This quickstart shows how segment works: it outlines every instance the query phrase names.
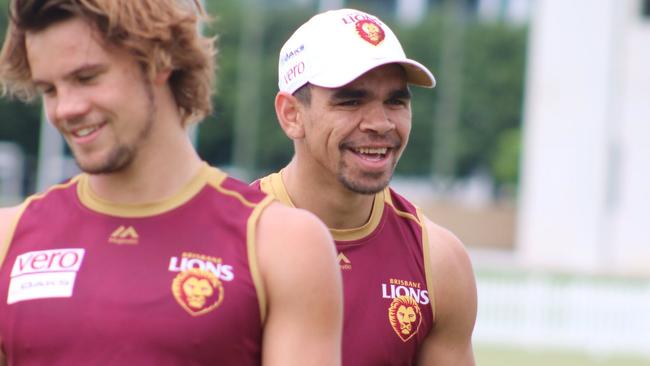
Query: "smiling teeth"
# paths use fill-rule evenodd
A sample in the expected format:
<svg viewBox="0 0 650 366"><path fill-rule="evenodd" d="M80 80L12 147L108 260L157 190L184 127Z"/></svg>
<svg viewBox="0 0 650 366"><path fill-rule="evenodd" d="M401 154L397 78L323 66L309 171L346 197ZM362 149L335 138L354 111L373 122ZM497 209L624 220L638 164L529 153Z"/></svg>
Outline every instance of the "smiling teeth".
<svg viewBox="0 0 650 366"><path fill-rule="evenodd" d="M75 135L79 137L84 137L91 134L93 132L97 130L97 127L86 127L88 128L83 128L74 132Z"/></svg>
<svg viewBox="0 0 650 366"><path fill-rule="evenodd" d="M363 154L386 154L386 153L388 149L386 148L358 148L357 147L356 152Z"/></svg>

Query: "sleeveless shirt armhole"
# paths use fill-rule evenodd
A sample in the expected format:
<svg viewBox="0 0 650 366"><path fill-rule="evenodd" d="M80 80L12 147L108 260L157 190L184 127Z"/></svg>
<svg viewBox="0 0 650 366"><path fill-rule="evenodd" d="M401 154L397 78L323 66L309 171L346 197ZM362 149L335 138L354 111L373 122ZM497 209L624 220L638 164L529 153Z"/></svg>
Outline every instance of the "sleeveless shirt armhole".
<svg viewBox="0 0 650 366"><path fill-rule="evenodd" d="M261 323L265 323L266 313L266 295L262 277L259 269L256 246L256 227L260 216L263 211L270 203L274 201L274 197L268 194L264 199L257 204L249 218L247 224L247 252L249 264L249 269L257 295L260 311Z"/></svg>
<svg viewBox="0 0 650 366"><path fill-rule="evenodd" d="M81 178L82 174L75 176L66 182L54 185L50 187L44 192L38 193L30 196L19 205L13 218L4 237L0 239L0 268L2 267L15 233L16 228L20 219L27 208L31 203L31 202L39 200L43 198L53 191L66 188L71 185L76 184Z"/></svg>
<svg viewBox="0 0 650 366"><path fill-rule="evenodd" d="M18 206L20 207L16 209L16 212L11 219L11 223L8 228L3 238L0 238L0 269L3 264L7 254L9 250L10 245L13 239L14 234L19 221L24 212L31 201L31 199L28 199Z"/></svg>
<svg viewBox="0 0 650 366"><path fill-rule="evenodd" d="M389 188L388 187L383 191L384 195L384 200L393 210L398 216L411 220L415 222L423 228L423 222L420 218L419 213L417 216L407 212L399 210L395 205L392 198ZM415 207L417 211L420 208Z"/></svg>
<svg viewBox="0 0 650 366"><path fill-rule="evenodd" d="M418 206L416 209L417 214L422 230L422 247L426 281L429 294L432 313L434 324L436 319L435 296L433 282L433 277L431 265L430 248L428 229L426 225L426 220L420 208Z"/></svg>

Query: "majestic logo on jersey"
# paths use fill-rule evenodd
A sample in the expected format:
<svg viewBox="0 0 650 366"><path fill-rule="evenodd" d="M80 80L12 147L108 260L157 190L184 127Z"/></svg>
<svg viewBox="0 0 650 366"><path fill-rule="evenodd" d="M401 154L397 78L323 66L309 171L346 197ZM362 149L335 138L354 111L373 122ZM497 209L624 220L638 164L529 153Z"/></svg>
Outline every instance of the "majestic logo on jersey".
<svg viewBox="0 0 650 366"><path fill-rule="evenodd" d="M17 256L11 271L9 287L7 297L7 305L27 300L51 298L64 298L72 296L77 273L80 269L84 256L85 250L80 248L65 248L62 249L35 251L25 253Z"/></svg>
<svg viewBox="0 0 650 366"><path fill-rule="evenodd" d="M337 261L339 265L341 270L350 270L352 269L352 265L350 260L341 252L340 252L337 257Z"/></svg>
<svg viewBox="0 0 650 366"><path fill-rule="evenodd" d="M234 271L233 266L224 264L222 258L189 252L185 252L179 257L171 257L168 270L172 272L182 272L194 268L208 271L214 274L219 279L222 281L232 281L234 278Z"/></svg>
<svg viewBox="0 0 650 366"><path fill-rule="evenodd" d="M120 226L114 231L112 233L109 238L109 243L119 244L123 244L134 245L138 244L139 235L136 231L133 226L124 227L126 226Z"/></svg>
<svg viewBox="0 0 650 366"><path fill-rule="evenodd" d="M191 268L178 274L174 279L172 285L172 292L177 302L192 316L199 316L207 313L217 308L222 302L224 295L224 291L221 281L210 271L195 268Z"/></svg>
<svg viewBox="0 0 650 366"><path fill-rule="evenodd" d="M376 46L384 40L385 36L384 30L382 28L379 24L371 19L364 19L356 22L356 29L361 38L370 43Z"/></svg>
<svg viewBox="0 0 650 366"><path fill-rule="evenodd" d="M388 315L390 323L393 329L402 341L406 342L418 332L422 319L420 307L416 300L410 296L401 296L394 298L388 310Z"/></svg>

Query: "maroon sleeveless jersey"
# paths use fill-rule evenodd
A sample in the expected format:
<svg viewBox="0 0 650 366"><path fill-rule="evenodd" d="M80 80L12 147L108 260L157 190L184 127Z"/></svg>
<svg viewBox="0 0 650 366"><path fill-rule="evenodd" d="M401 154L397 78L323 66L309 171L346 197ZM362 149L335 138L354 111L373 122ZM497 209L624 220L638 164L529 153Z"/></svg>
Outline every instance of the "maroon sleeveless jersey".
<svg viewBox="0 0 650 366"><path fill-rule="evenodd" d="M0 336L9 364L38 365L260 365L265 302L255 255L255 223L264 207L271 201L270 197L205 165L193 180L175 196L157 203L144 205L116 205L96 197L89 189L88 176L83 174L27 200L10 236L7 255L0 269Z"/></svg>
<svg viewBox="0 0 650 366"><path fill-rule="evenodd" d="M365 225L359 228L344 230L329 229L336 242L339 264L343 275L344 302L343 366L411 365L416 362L418 351L423 341L433 327L434 317L434 303L431 289L431 278L428 257L428 245L421 214L415 206L389 188L375 195L371 217ZM274 173L252 184L258 188L274 196L281 202L293 206L279 173Z"/></svg>

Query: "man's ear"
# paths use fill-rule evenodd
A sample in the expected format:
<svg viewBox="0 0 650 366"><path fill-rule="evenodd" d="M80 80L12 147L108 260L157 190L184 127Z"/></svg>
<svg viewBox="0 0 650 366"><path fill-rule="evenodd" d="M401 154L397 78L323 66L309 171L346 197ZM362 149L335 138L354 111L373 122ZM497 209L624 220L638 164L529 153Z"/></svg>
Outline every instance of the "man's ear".
<svg viewBox="0 0 650 366"><path fill-rule="evenodd" d="M170 69L164 69L162 70L158 70L155 74L153 79L153 83L157 85L163 85L167 83L172 72L172 70Z"/></svg>
<svg viewBox="0 0 650 366"><path fill-rule="evenodd" d="M275 110L278 121L281 127L289 138L293 140L302 139L304 136L303 115L302 117L303 106L297 98L286 92L278 92L275 99Z"/></svg>

